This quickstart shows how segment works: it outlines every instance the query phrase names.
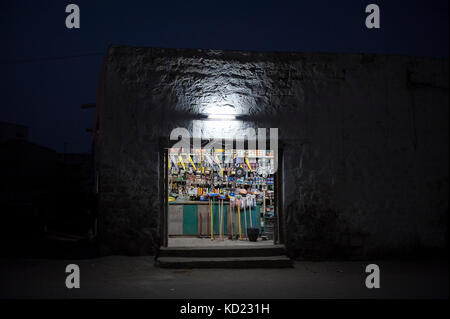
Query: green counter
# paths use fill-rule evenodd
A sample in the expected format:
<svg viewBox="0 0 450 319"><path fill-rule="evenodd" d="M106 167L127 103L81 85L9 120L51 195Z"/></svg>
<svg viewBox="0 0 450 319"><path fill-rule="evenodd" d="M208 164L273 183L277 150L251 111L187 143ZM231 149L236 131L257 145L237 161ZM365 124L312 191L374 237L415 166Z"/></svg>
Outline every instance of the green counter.
<svg viewBox="0 0 450 319"><path fill-rule="evenodd" d="M200 235L199 230L202 229L202 235L210 234L210 216L208 211L209 207L208 202L171 202L169 205L169 235ZM229 202L223 202L223 230L225 235L231 234L231 220L228 220L229 210ZM250 227L253 213L246 208L246 215L241 207L241 231L244 236L246 233L245 221L247 220L247 227ZM216 202L213 206L213 231L215 235L219 235L220 222L219 217L219 204ZM234 211L233 217L234 227L234 234L238 234L239 232L237 207L231 207ZM260 206L256 206L255 213L254 224L253 227L260 228ZM202 220L200 221L200 214Z"/></svg>

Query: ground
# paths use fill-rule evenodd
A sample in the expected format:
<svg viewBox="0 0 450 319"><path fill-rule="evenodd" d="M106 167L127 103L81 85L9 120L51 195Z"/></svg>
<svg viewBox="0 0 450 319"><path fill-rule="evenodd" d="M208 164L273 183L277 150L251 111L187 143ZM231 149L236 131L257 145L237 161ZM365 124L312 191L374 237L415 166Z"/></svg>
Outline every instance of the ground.
<svg viewBox="0 0 450 319"><path fill-rule="evenodd" d="M172 270L155 267L153 257L133 257L114 256L85 260L0 259L0 298L226 298L448 298L448 261L377 261L381 271L381 288L368 290L365 286L365 267L369 262L295 262L293 269L212 269ZM81 275L81 289L66 289L65 284L65 266L70 263L79 264Z"/></svg>

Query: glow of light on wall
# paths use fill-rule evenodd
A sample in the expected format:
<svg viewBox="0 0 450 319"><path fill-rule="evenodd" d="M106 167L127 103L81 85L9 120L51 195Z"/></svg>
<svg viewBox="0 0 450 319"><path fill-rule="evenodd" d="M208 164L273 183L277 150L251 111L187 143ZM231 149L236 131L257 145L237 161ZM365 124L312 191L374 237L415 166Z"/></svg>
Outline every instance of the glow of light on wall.
<svg viewBox="0 0 450 319"><path fill-rule="evenodd" d="M225 114L208 114L208 119L219 120L235 120L236 118L236 116L235 115Z"/></svg>
<svg viewBox="0 0 450 319"><path fill-rule="evenodd" d="M206 120L193 120L193 137L201 137L206 139L211 138L232 138L235 136L236 132L240 132L243 128L243 122L236 120Z"/></svg>
<svg viewBox="0 0 450 319"><path fill-rule="evenodd" d="M209 103L202 107L201 110L203 112L210 115L214 115L218 114L223 115L232 115L236 114L236 107L228 102L221 102L219 103Z"/></svg>

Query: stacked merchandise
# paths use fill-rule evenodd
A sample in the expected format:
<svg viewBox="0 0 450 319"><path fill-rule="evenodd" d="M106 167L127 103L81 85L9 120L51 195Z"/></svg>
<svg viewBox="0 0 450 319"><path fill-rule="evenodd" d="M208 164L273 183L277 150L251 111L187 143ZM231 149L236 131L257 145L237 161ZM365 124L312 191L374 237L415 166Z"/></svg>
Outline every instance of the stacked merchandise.
<svg viewBox="0 0 450 319"><path fill-rule="evenodd" d="M266 192L265 203L264 208L265 206L264 223L264 235L268 238L266 239L272 240L273 238L274 230L276 223L275 215L274 198L274 190L270 190Z"/></svg>
<svg viewBox="0 0 450 319"><path fill-rule="evenodd" d="M169 193L172 198L187 201L207 201L207 193L216 193L224 195L238 192L242 189L251 194L258 195L257 201L261 203L263 190L273 191L274 182L273 173L273 154L269 151L263 151L267 154L257 153L261 151L231 150L227 152L223 150L214 150L208 154L202 150L193 151L190 153L183 152L182 149L171 149L169 152Z"/></svg>

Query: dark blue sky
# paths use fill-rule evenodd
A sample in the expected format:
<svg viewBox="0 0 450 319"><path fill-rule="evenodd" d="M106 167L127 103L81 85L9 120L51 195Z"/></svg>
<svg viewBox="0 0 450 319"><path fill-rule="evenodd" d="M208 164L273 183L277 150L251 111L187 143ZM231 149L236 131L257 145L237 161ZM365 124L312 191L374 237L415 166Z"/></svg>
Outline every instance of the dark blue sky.
<svg viewBox="0 0 450 319"><path fill-rule="evenodd" d="M213 1L94 1L25 1L21 0L7 1L0 0L0 34L2 46L0 53L1 80L0 85L2 100L0 112L0 120L19 123L30 126L30 140L61 151L66 141L70 152L87 152L90 148L90 134L85 132L85 128L92 127L93 110L80 110L80 104L94 101L99 69L102 59L101 54L70 58L50 59L54 57L76 56L91 53L104 53L109 44L124 44L138 46L278 51L323 52L357 52L399 54L448 58L449 46L449 0L407 1L344 0L340 1L313 0L281 1ZM365 6L371 3L379 4L381 12L381 29L365 29ZM70 3L78 4L81 11L81 28L69 30L65 26L65 6Z"/></svg>

